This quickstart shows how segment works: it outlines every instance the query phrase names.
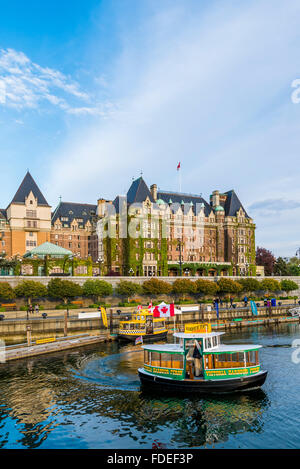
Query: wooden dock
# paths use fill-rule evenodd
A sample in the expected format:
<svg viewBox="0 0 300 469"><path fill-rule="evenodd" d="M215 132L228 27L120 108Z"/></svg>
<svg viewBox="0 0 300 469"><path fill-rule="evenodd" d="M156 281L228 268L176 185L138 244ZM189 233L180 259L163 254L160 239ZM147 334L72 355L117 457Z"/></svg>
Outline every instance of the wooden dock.
<svg viewBox="0 0 300 469"><path fill-rule="evenodd" d="M58 339L50 342L46 342L41 344L29 346L25 344L14 346L10 346L5 348L5 358L4 362L42 355L44 354L56 352L75 348L80 347L87 345L111 341L115 339L108 334L106 335L102 335L92 336L82 336L70 338Z"/></svg>

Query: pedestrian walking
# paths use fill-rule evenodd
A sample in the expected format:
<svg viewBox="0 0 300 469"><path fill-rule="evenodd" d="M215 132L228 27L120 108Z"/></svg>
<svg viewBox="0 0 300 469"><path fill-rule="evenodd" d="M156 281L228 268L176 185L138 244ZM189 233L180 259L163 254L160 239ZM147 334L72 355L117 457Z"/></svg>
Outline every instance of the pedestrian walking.
<svg viewBox="0 0 300 469"><path fill-rule="evenodd" d="M248 299L246 295L244 298L244 306L246 307L248 303Z"/></svg>
<svg viewBox="0 0 300 469"><path fill-rule="evenodd" d="M31 304L29 307L29 313L32 314L33 314L34 310L33 311L33 307Z"/></svg>
<svg viewBox="0 0 300 469"><path fill-rule="evenodd" d="M38 315L39 311L39 306L40 305L36 304L34 309L35 313L37 313Z"/></svg>

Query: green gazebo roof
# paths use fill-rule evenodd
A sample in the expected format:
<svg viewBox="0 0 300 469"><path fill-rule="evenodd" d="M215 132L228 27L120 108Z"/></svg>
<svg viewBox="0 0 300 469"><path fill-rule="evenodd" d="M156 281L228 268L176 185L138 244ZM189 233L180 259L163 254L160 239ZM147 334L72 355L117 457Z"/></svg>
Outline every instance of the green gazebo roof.
<svg viewBox="0 0 300 469"><path fill-rule="evenodd" d="M25 253L24 258L32 257L36 256L41 257L48 256L56 258L62 258L66 256L70 256L73 254L72 251L66 249L56 245L49 242L46 242L36 247L30 251Z"/></svg>

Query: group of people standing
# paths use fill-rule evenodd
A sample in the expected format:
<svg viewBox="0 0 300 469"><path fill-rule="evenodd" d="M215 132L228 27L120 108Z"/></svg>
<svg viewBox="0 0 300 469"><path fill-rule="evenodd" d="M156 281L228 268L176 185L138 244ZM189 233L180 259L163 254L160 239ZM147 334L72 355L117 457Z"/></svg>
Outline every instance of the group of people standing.
<svg viewBox="0 0 300 469"><path fill-rule="evenodd" d="M29 314L39 313L39 306L37 303L34 308L33 305L30 304L28 307L27 312Z"/></svg>
<svg viewBox="0 0 300 469"><path fill-rule="evenodd" d="M213 305L216 310L218 306L222 308L223 302L222 298L221 298L218 297L213 300ZM230 305L231 309L233 307L234 297L232 296L230 296ZM244 306L247 307L248 303L248 299L246 295L243 300L244 302Z"/></svg>

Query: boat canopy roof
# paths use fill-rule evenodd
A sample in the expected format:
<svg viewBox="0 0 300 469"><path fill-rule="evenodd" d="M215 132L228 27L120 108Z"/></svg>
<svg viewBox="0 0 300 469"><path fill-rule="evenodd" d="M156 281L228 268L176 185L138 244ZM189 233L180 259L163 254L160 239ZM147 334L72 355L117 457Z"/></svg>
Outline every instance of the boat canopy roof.
<svg viewBox="0 0 300 469"><path fill-rule="evenodd" d="M178 344L173 344L151 344L142 346L142 348L147 350L154 351L162 353L164 352L167 353L179 353L183 354L185 352L184 351L183 347Z"/></svg>
<svg viewBox="0 0 300 469"><path fill-rule="evenodd" d="M245 352L250 351L257 350L262 347L261 345L245 344L237 344L233 345L229 344L221 344L218 346L204 351L205 354L215 354L230 353ZM180 344L176 344L151 344L142 346L143 349L151 351L155 351L161 353L185 353L184 348Z"/></svg>
<svg viewBox="0 0 300 469"><path fill-rule="evenodd" d="M190 339L205 338L209 338L219 336L225 334L225 332L219 332L201 333L191 333L177 332L179 333L174 333L173 336L182 339Z"/></svg>

